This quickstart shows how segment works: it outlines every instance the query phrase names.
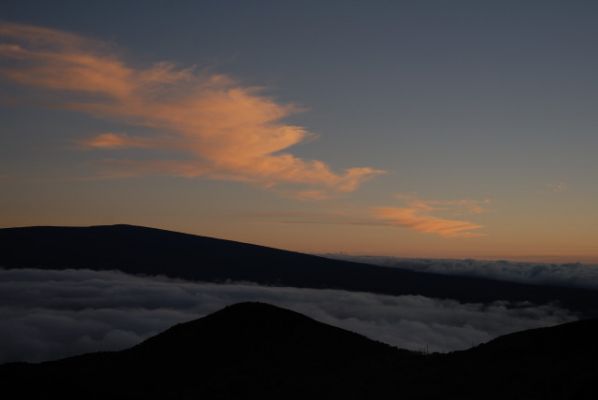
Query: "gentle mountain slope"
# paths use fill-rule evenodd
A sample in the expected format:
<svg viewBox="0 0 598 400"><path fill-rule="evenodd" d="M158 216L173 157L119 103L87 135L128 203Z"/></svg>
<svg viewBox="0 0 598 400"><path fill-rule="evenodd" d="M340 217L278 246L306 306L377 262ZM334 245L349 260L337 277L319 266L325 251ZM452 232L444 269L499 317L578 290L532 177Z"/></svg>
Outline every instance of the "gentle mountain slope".
<svg viewBox="0 0 598 400"><path fill-rule="evenodd" d="M429 393L437 393L437 387L450 387L458 393L483 393L491 388L493 398L506 399L598 399L597 383L598 379L598 345L596 341L598 334L598 320L593 319L568 323L553 327L527 330L503 336L469 350L450 354L440 360L440 368L448 372L435 375Z"/></svg>
<svg viewBox="0 0 598 400"><path fill-rule="evenodd" d="M566 307L582 312L588 317L598 316L598 291L581 289L531 285L478 278L440 275L360 264L236 242L129 225L87 227L37 227L0 229L0 267L13 268L33 267L62 269L67 268L118 269L128 273L157 274L186 279L209 281L251 281L264 284L317 288L332 288L398 295L415 294L439 298L451 298L466 302L488 302L496 300L527 301L542 304L558 300Z"/></svg>
<svg viewBox="0 0 598 400"><path fill-rule="evenodd" d="M241 398L304 398L308 396L361 399L387 397L413 399L594 399L598 368L595 361L598 354L595 338L598 334L598 320L584 321L508 335L467 351L443 355L426 356L393 348L344 330L326 325L291 311L260 303L241 303L200 319L178 325L128 350L110 353L98 353L38 364L7 364L0 367L0 385L4 394L26 398L71 399L90 399Z"/></svg>

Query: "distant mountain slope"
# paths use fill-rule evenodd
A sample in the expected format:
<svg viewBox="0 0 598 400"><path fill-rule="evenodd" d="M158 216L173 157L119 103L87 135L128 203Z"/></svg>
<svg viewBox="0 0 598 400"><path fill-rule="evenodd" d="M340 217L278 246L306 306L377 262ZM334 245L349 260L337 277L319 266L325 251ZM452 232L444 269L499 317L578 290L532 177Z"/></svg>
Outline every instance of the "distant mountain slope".
<svg viewBox="0 0 598 400"><path fill-rule="evenodd" d="M223 282L229 280L288 286L318 288L332 288L397 295L416 294L439 298L450 298L465 302L489 302L497 300L528 301L539 304L558 301L566 307L583 313L587 316L598 316L598 291L587 289L541 286L470 277L451 276L418 272L354 263L242 243L150 228L125 225L87 227L33 227L0 229L0 267L11 268L32 267L54 269L77 268L102 269L118 269L128 273L153 275L158 274L185 279Z"/></svg>
<svg viewBox="0 0 598 400"><path fill-rule="evenodd" d="M178 325L128 350L110 353L96 353L40 364L7 364L0 367L0 386L3 393L28 398L67 399L152 399L189 398L229 399L244 398L304 398L308 396L357 399L385 397L415 399L592 399L598 372L595 361L598 352L594 340L598 332L598 320L586 321L509 335L465 352L428 356L396 349L347 331L320 323L294 312L261 303L240 303L198 320ZM527 350L532 342L535 350Z"/></svg>

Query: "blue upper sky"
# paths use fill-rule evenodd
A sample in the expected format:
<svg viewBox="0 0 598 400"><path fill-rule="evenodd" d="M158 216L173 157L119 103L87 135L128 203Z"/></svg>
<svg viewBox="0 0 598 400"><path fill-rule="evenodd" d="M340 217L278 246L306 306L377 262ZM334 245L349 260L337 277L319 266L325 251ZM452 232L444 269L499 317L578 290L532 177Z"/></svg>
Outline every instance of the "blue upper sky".
<svg viewBox="0 0 598 400"><path fill-rule="evenodd" d="M0 123L0 182L5 188L3 225L123 222L143 223L309 251L347 251L411 256L598 259L597 171L598 127L598 3L591 1L142 1L4 1L0 7L0 20L10 24L35 26L102 42L103 50L131 70L144 70L161 61L172 62L179 70L194 66L197 74L229 76L242 89L261 88L257 96L281 106L293 103L301 111L285 114L279 119L310 134L280 148L301 160L321 160L337 175L326 177L326 195L320 187L324 178L301 180L309 201L275 188L298 181L278 176L230 173L230 168L189 179L160 171L124 179L92 179L98 162L120 156L144 161L158 150L178 152L167 145L143 145L120 152L81 150L76 143L107 132L147 138L149 125L110 115L80 112L56 105L59 98L81 95L6 78L1 82ZM354 187L343 186L343 170L356 167L372 168ZM198 146L199 160L214 157ZM0 65L11 66L15 59L3 58ZM8 42L25 40L10 33Z"/></svg>

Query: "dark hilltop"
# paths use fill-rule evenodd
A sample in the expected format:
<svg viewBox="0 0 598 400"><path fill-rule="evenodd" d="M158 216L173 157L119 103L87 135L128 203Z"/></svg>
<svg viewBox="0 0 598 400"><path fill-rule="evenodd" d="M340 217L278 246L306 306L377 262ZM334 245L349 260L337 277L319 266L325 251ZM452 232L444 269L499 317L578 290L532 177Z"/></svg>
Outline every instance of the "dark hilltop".
<svg viewBox="0 0 598 400"><path fill-rule="evenodd" d="M400 350L353 333L321 323L292 311L261 303L240 303L200 319L177 325L128 350L90 354L38 364L14 363L0 366L0 383L3 393L10 397L56 399L184 399L191 398L234 399L243 397L300 399L309 396L362 399L376 396L415 399L595 399L598 376L598 346L595 339L598 334L598 320L588 320L507 335L470 350L446 354L424 354Z"/></svg>

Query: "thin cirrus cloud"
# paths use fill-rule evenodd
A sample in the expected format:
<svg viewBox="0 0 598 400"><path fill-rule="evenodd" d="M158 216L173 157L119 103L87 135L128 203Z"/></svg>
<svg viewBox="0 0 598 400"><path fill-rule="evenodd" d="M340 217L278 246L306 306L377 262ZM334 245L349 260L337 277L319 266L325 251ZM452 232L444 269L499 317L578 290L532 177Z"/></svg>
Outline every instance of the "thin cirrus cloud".
<svg viewBox="0 0 598 400"><path fill-rule="evenodd" d="M123 133L105 132L106 133L99 134L93 137L82 140L79 143L81 147L91 149L124 149L133 147L136 148L148 148L157 147L160 143L160 141L139 137L131 137L128 135Z"/></svg>
<svg viewBox="0 0 598 400"><path fill-rule="evenodd" d="M561 193L566 191L567 189L567 185L566 183L561 181L562 182L556 182L547 184L546 187L551 191L555 193Z"/></svg>
<svg viewBox="0 0 598 400"><path fill-rule="evenodd" d="M483 226L463 219L440 217L437 213L449 213L453 215L470 214L481 214L484 210L483 206L488 200L481 201L469 200L452 200L448 201L436 200L423 200L413 196L398 195L397 197L406 203L400 207L378 207L372 210L374 218L395 226L413 229L422 233L438 235L447 238L470 238L484 236L479 231Z"/></svg>
<svg viewBox="0 0 598 400"><path fill-rule="evenodd" d="M300 110L294 105L280 104L262 94L259 88L243 86L225 75L196 72L193 68L181 69L163 61L143 70L128 65L105 44L76 35L42 27L10 23L0 23L0 56L10 61L10 66L1 70L3 77L14 83L70 94L72 99L63 103L65 108L150 129L151 135L139 137L109 132L79 142L90 149L111 150L131 148L178 151L180 158L147 161L128 159L110 163L111 175L163 174L190 177L202 177L246 182L265 187L291 187L287 191L299 193L299 198L322 199L332 194L354 191L365 181L384 172L371 167L352 167L340 173L334 172L324 161L303 159L286 152L289 148L309 138L311 134L302 127L283 123L285 118Z"/></svg>

